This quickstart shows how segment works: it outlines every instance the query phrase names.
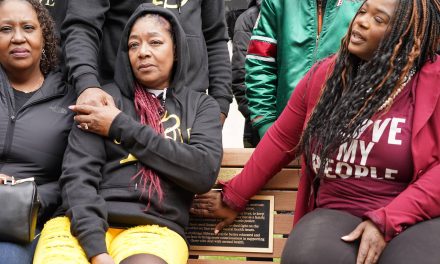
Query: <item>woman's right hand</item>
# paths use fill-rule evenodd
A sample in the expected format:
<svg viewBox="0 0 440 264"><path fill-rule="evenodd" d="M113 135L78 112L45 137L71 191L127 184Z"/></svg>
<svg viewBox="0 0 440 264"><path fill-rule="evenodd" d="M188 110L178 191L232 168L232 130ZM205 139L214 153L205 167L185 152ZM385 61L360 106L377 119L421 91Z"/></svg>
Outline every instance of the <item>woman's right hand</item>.
<svg viewBox="0 0 440 264"><path fill-rule="evenodd" d="M95 256L91 258L91 264L115 264L115 263L111 256L107 253L102 253L100 254Z"/></svg>
<svg viewBox="0 0 440 264"><path fill-rule="evenodd" d="M219 218L224 219L217 224L213 233L217 234L225 227L233 223L240 212L235 211L229 207L222 201L221 192L212 190L207 193L195 196L190 212L197 216L209 218Z"/></svg>

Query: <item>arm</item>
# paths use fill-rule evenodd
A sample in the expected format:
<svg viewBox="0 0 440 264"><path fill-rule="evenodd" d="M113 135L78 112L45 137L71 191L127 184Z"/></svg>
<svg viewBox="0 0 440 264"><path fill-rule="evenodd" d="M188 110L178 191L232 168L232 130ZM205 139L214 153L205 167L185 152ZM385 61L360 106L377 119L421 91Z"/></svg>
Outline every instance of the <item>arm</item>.
<svg viewBox="0 0 440 264"><path fill-rule="evenodd" d="M113 139L117 139L125 149L135 156L139 161L156 171L162 176L167 178L183 188L195 193L202 193L208 191L215 182L220 166L222 153L221 130L221 126L218 117L220 113L217 103L210 96L203 95L196 109L197 112L193 126L191 128L190 142L185 144L165 138L161 135L159 135L149 126L143 125L124 113L120 113L113 121L110 128L109 137Z"/></svg>
<svg viewBox="0 0 440 264"><path fill-rule="evenodd" d="M68 1L67 13L61 29L63 51L65 58L65 62L68 74L68 80L74 87L78 95L82 93L85 89L93 87L101 87L98 78L98 58L100 45L102 37L102 30L105 19L105 14L110 6L109 0L76 0L74 1Z"/></svg>
<svg viewBox="0 0 440 264"><path fill-rule="evenodd" d="M232 92L230 87L231 83L231 68L227 43L228 40L224 15L224 1L218 1L204 0L202 3L202 29L206 44L208 56L209 82L208 92L217 102L219 104L221 113L227 116L229 109L229 105L232 101Z"/></svg>
<svg viewBox="0 0 440 264"><path fill-rule="evenodd" d="M269 130L266 136L262 139L243 169L242 172L226 183L222 183L223 187L222 193L215 191L196 196L190 210L194 214L203 217L222 219L215 227L214 233L218 233L226 226L233 223L239 212L244 210L250 198L254 195L278 172L296 156L295 148L298 143L306 117L307 107L307 103L306 92L309 88L307 84L307 80L310 76L309 72L294 91L286 107L280 117Z"/></svg>
<svg viewBox="0 0 440 264"><path fill-rule="evenodd" d="M57 180L52 182L46 183L38 186L37 190L38 192L38 197L41 205L40 209L38 213L39 215L38 217L40 221L45 222L50 219L55 211L61 203L61 198L59 184Z"/></svg>
<svg viewBox="0 0 440 264"><path fill-rule="evenodd" d="M64 155L63 166L63 173L59 180L63 204L63 208L67 209L66 214L71 219L71 229L72 233L78 240L89 259L99 254L107 252L105 241L105 233L108 227L107 220L107 212L105 202L97 191L101 177L101 168L104 164L106 159L104 144L104 140L99 136L91 133L85 133L74 125L69 136L69 144Z"/></svg>
<svg viewBox="0 0 440 264"><path fill-rule="evenodd" d="M247 50L251 36L252 26L250 22L245 20L250 17L246 16L246 12L238 17L235 25L233 43L232 68L232 90L238 105L239 110L245 118L249 118L250 112L249 114L247 98L246 100L245 95L246 89L245 82L245 61Z"/></svg>
<svg viewBox="0 0 440 264"><path fill-rule="evenodd" d="M412 183L389 204L385 207L366 213L366 217L372 220L384 234L386 241L390 241L394 237L404 231L408 227L417 223L423 221L440 216L440 165L437 164L418 178L415 182Z"/></svg>
<svg viewBox="0 0 440 264"><path fill-rule="evenodd" d="M276 102L277 84L277 33L278 24L277 26L278 15L274 6L276 1L263 1L261 6L259 19L253 33L249 47L245 65L246 73L245 84L247 88L246 92L246 96L248 100L248 105L254 127L258 128L260 139L277 118ZM261 40L263 36L264 40Z"/></svg>
<svg viewBox="0 0 440 264"><path fill-rule="evenodd" d="M308 81L313 71L311 70L300 82L294 91L286 107L278 119L268 131L267 135L262 139L243 169L241 173L228 182L224 184L223 191L223 202L236 211L243 211L249 199L253 196L277 173L292 160L298 154L295 148L299 142L303 129L307 111L307 106L309 93L307 92L310 88Z"/></svg>

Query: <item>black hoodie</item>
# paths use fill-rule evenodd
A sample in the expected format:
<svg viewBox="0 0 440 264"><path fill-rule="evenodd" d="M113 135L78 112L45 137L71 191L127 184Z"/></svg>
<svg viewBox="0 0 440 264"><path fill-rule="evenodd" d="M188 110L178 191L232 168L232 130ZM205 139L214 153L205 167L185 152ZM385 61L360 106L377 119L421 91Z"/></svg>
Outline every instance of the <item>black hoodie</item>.
<svg viewBox="0 0 440 264"><path fill-rule="evenodd" d="M152 224L168 227L184 237L184 230L187 226L190 206L194 193L202 193L208 191L214 183L219 170L222 153L221 128L219 119L220 111L216 102L208 95L194 91L185 86L185 81L188 53L185 35L173 13L166 9L149 4L143 4L137 9L129 20L122 34L121 42L116 61L115 82L103 87L114 97L117 107L123 111L116 117L111 126L109 139L74 128L69 138L69 145L66 152L60 184L62 188L63 208L67 210L66 214L71 220L71 228L89 258L106 251L105 235L108 225L118 227ZM157 13L166 18L171 24L175 33L176 57L174 74L165 101L166 115L162 118L166 136L159 135L150 127L140 123L133 104L134 80L129 61L127 44L130 29L137 18L146 13ZM165 199L160 203L156 193L148 198L148 191L142 194L142 188L137 186L137 182L130 179L140 170L140 163L156 171L160 179ZM150 208L145 210L149 201Z"/></svg>
<svg viewBox="0 0 440 264"><path fill-rule="evenodd" d="M69 81L73 84L78 94L88 87L100 87L100 83L105 84L113 80L116 55L122 31L128 19L139 5L143 3L155 3L172 11L178 18L186 34L190 53L189 59L190 61L187 82L188 86L195 91L204 92L208 89L208 93L217 101L222 112L227 115L232 98L231 83L231 69L227 44L228 40L224 18L224 0L168 0L164 1L150 0L75 0L68 2L67 14L62 27L62 41Z"/></svg>
<svg viewBox="0 0 440 264"><path fill-rule="evenodd" d="M41 4L45 6L48 10L52 17L55 23L55 33L57 37L60 37L60 32L62 23L65 18L66 14L67 6L67 1L69 0L39 0Z"/></svg>

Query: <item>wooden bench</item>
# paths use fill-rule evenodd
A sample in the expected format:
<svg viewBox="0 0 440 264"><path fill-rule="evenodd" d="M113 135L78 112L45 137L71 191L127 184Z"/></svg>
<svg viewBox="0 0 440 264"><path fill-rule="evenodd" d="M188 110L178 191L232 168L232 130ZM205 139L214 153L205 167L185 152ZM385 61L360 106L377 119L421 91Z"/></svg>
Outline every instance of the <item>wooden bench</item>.
<svg viewBox="0 0 440 264"><path fill-rule="evenodd" d="M235 252L201 251L190 251L191 256L199 256L198 259L190 259L187 264L256 264L271 263L274 261L267 261L268 258L280 258L285 244L292 227L293 219L293 213L296 200L296 195L300 172L300 165L297 159L280 172L264 186L263 190L258 194L265 195L274 195L274 206L275 211L274 220L274 236L273 253L257 253ZM224 149L224 153L220 173L218 179L222 180L226 180L230 179L240 172L252 153L254 149ZM231 260L208 259L206 256L242 257L243 261L238 258ZM245 259L252 258L252 261Z"/></svg>

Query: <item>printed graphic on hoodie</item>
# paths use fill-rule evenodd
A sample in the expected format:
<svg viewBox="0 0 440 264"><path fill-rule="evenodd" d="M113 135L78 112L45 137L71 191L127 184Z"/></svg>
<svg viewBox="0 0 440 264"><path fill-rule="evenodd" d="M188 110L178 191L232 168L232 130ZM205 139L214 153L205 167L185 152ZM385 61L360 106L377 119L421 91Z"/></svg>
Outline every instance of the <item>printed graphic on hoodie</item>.
<svg viewBox="0 0 440 264"><path fill-rule="evenodd" d="M45 6L54 7L56 4L56 0L40 0L40 3L44 5Z"/></svg>
<svg viewBox="0 0 440 264"><path fill-rule="evenodd" d="M169 114L167 110L161 120L162 123L164 127L164 137L168 139L184 143L184 138L185 138L182 133L181 124L180 118L175 114ZM134 155L130 154L128 156L120 161L120 164L123 164L133 162L137 162L137 158ZM187 128L186 131L187 139L185 143L189 143L190 137L191 128ZM119 142L115 141L113 142L116 144L120 144Z"/></svg>
<svg viewBox="0 0 440 264"><path fill-rule="evenodd" d="M181 1L180 6L181 8L191 0L154 0L151 2L155 5L161 6L166 8L169 9L178 9L178 1Z"/></svg>

